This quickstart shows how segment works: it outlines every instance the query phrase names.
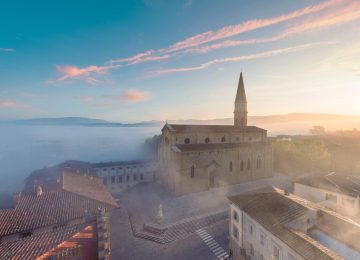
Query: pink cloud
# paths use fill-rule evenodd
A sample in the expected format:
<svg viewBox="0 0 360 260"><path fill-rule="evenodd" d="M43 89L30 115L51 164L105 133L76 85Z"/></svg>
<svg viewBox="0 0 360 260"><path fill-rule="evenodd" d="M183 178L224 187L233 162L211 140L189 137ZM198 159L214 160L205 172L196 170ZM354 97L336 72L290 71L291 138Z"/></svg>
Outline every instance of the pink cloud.
<svg viewBox="0 0 360 260"><path fill-rule="evenodd" d="M92 65L84 68L82 68L75 66L58 66L56 67L57 71L62 75L55 81L64 81L70 79L78 79L83 80L91 84L95 84L99 82L99 80L95 77L101 75L106 75L108 72L110 70L120 66L120 65L97 66Z"/></svg>
<svg viewBox="0 0 360 260"><path fill-rule="evenodd" d="M107 98L115 99L130 103L133 103L145 101L151 99L152 97L151 93L146 91L143 91L135 89L129 89L127 90L126 90L118 96L104 96Z"/></svg>
<svg viewBox="0 0 360 260"><path fill-rule="evenodd" d="M194 47L183 50L182 53L189 53L193 54L198 53L206 53L215 50L224 48L250 44L265 43L277 41L284 39L293 35L310 31L322 29L346 23L351 22L360 18L360 2L354 2L354 3L343 8L337 8L318 17L311 17L311 19L306 20L287 29L275 36L266 38L259 38L243 40L227 40L220 42L208 45Z"/></svg>
<svg viewBox="0 0 360 260"><path fill-rule="evenodd" d="M266 27L290 20L296 18L306 15L321 11L325 9L343 2L343 0L329 0L316 5L308 6L302 9L283 15L267 19L255 19L244 22L240 24L227 26L220 29L216 31L208 31L188 38L183 41L176 43L165 49L160 50L160 52L168 53L200 45L206 43L222 39L241 34L242 33Z"/></svg>
<svg viewBox="0 0 360 260"><path fill-rule="evenodd" d="M150 72L149 76L160 76L160 75L176 73L181 72L188 72L202 70L207 68L213 65L218 64L232 62L236 62L270 57L275 56L282 54L290 53L299 51L307 49L313 47L321 45L325 45L334 44L334 42L316 42L318 43L313 43L301 45L285 48L279 49L248 55L232 57L221 59L215 59L201 64L197 66L190 67L174 68L159 70Z"/></svg>
<svg viewBox="0 0 360 260"><path fill-rule="evenodd" d="M18 109L27 107L27 105L20 103L16 101L9 99L5 99L7 100L0 100L0 109Z"/></svg>
<svg viewBox="0 0 360 260"><path fill-rule="evenodd" d="M114 59L109 61L110 64L117 63L130 62L130 64L137 64L145 62L163 60L170 58L180 53L189 53L196 52L200 53L220 48L245 44L257 43L256 40L238 42L232 41L226 41L222 44L215 44L210 47L188 50L186 49L195 48L204 44L220 40L241 34L247 32L277 24L300 17L322 11L328 8L342 3L345 0L328 0L319 4L308 6L290 13L266 19L257 19L249 20L240 24L237 24L223 27L216 31L209 31L195 35L184 40L176 43L166 48L155 50L150 50L140 53L128 58Z"/></svg>

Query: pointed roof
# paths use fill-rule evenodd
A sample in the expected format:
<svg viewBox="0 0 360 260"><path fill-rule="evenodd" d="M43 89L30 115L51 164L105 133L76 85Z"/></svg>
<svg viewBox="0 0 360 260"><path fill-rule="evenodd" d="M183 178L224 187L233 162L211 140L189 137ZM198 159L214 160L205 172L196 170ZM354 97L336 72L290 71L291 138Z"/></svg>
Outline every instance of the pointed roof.
<svg viewBox="0 0 360 260"><path fill-rule="evenodd" d="M241 71L240 76L238 86L236 97L235 103L240 102L247 102L245 90L243 79L242 73Z"/></svg>

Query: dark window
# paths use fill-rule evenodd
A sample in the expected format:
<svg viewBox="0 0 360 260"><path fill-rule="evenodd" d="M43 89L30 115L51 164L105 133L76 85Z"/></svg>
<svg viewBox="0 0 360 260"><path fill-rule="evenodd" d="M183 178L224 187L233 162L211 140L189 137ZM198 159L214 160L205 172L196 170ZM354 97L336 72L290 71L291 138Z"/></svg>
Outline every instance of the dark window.
<svg viewBox="0 0 360 260"><path fill-rule="evenodd" d="M190 143L190 139L189 138L185 138L184 141L185 144L189 144Z"/></svg>
<svg viewBox="0 0 360 260"><path fill-rule="evenodd" d="M208 137L205 138L205 143L209 143L210 142L210 138Z"/></svg>
<svg viewBox="0 0 360 260"><path fill-rule="evenodd" d="M103 184L106 185L107 185L107 177L104 177L103 180Z"/></svg>
<svg viewBox="0 0 360 260"><path fill-rule="evenodd" d="M133 175L133 180L136 181L137 179L137 175L135 175L137 174Z"/></svg>
<svg viewBox="0 0 360 260"><path fill-rule="evenodd" d="M169 141L168 137L165 137L165 144L168 145L169 145Z"/></svg>
<svg viewBox="0 0 360 260"><path fill-rule="evenodd" d="M122 176L119 176L118 179L119 183L122 183Z"/></svg>
<svg viewBox="0 0 360 260"><path fill-rule="evenodd" d="M240 170L243 171L244 171L244 162L242 159L240 166Z"/></svg>
<svg viewBox="0 0 360 260"><path fill-rule="evenodd" d="M221 142L226 142L226 140L225 136L221 138Z"/></svg>
<svg viewBox="0 0 360 260"><path fill-rule="evenodd" d="M247 170L250 170L251 169L251 165L250 158L247 163Z"/></svg>
<svg viewBox="0 0 360 260"><path fill-rule="evenodd" d="M112 170L115 170L115 168L112 168Z"/></svg>
<svg viewBox="0 0 360 260"><path fill-rule="evenodd" d="M233 164L231 160L229 166L229 171L232 172L233 168Z"/></svg>
<svg viewBox="0 0 360 260"><path fill-rule="evenodd" d="M194 178L195 174L195 169L194 165L192 166L191 167L191 178Z"/></svg>
<svg viewBox="0 0 360 260"><path fill-rule="evenodd" d="M114 184L115 182L115 176L111 176L111 184Z"/></svg>
<svg viewBox="0 0 360 260"><path fill-rule="evenodd" d="M237 221L238 221L238 214L234 209L233 214L233 219Z"/></svg>
<svg viewBox="0 0 360 260"><path fill-rule="evenodd" d="M129 182L130 178L130 176L128 174L126 177L126 181Z"/></svg>
<svg viewBox="0 0 360 260"><path fill-rule="evenodd" d="M237 240L239 236L239 234L238 229L234 224L233 229L233 238L234 236Z"/></svg>
<svg viewBox="0 0 360 260"><path fill-rule="evenodd" d="M32 235L32 232L30 231L25 232L21 233L21 237L23 238L28 237Z"/></svg>
<svg viewBox="0 0 360 260"><path fill-rule="evenodd" d="M140 174L140 180L143 180L143 174Z"/></svg>

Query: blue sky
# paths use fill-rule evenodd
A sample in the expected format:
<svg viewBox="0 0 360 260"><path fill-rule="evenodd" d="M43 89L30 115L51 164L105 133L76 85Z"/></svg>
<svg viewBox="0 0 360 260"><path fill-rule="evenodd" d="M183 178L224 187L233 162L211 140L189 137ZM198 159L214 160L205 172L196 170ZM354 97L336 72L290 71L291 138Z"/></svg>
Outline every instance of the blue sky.
<svg viewBox="0 0 360 260"><path fill-rule="evenodd" d="M157 119L205 119L231 117L239 72L243 71L250 115L259 115L300 112L359 114L360 78L360 2L355 0L300 1L250 1L230 0L218 1L202 0L84 1L14 1L3 2L0 11L0 119L47 117L80 116L127 122Z"/></svg>

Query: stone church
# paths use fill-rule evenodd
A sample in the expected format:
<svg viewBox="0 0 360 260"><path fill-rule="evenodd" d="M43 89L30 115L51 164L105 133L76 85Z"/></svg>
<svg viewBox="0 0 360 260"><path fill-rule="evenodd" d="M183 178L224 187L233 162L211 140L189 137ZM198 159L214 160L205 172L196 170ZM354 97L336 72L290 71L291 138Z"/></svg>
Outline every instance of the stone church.
<svg viewBox="0 0 360 260"><path fill-rule="evenodd" d="M235 100L234 121L234 125L193 125L167 124L162 128L162 141L159 148L159 176L162 183L168 190L178 195L206 190L213 187L218 187L226 185L231 185L239 183L268 177L272 176L273 170L273 156L271 144L267 142L267 131L258 127L247 125L247 100L244 86L242 73L241 72Z"/></svg>

